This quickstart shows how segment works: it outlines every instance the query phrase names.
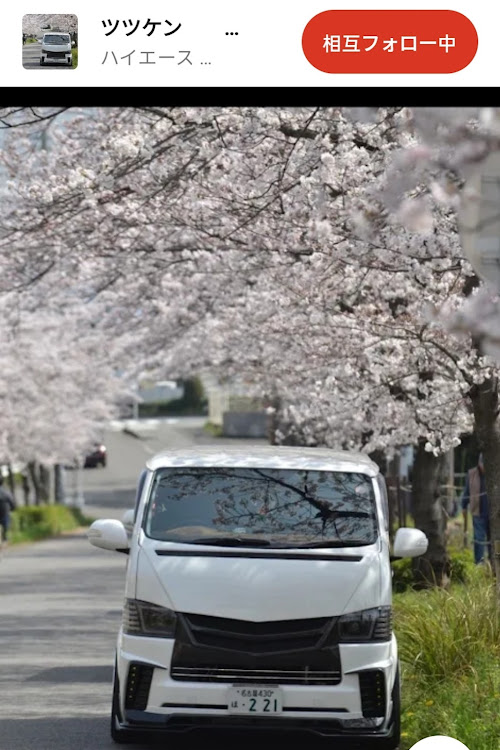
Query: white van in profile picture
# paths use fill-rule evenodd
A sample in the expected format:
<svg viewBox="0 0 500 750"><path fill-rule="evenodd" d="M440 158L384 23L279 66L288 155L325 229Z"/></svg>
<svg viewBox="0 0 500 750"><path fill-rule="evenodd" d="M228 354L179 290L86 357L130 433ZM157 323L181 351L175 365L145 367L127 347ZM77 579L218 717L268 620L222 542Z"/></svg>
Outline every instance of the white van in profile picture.
<svg viewBox="0 0 500 750"><path fill-rule="evenodd" d="M44 33L41 44L40 65L53 64L61 64L72 68L72 47L70 33L54 32L49 33Z"/></svg>

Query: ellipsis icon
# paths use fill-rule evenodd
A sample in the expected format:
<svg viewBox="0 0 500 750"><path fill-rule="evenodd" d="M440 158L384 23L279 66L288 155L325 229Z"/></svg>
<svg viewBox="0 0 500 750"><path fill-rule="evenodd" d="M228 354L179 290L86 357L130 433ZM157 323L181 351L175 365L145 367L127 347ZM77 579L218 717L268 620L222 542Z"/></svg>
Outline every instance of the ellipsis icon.
<svg viewBox="0 0 500 750"><path fill-rule="evenodd" d="M306 26L302 38L302 47L307 60L320 71L339 74L362 73L387 74L446 74L460 71L472 62L478 47L478 35L472 22L462 13L448 10L329 10L320 13L311 19Z"/></svg>

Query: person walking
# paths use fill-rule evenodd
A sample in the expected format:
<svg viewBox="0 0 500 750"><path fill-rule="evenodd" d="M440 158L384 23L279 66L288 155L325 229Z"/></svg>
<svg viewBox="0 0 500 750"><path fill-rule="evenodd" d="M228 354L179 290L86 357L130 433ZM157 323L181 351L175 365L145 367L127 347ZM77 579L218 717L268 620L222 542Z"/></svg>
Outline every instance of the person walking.
<svg viewBox="0 0 500 750"><path fill-rule="evenodd" d="M10 524L10 512L16 509L16 504L14 499L10 493L3 487L4 479L0 472L0 530L1 534L0 541L0 545L7 541L8 531Z"/></svg>
<svg viewBox="0 0 500 750"><path fill-rule="evenodd" d="M483 457L482 452L478 458L477 466L470 469L467 474L466 482L462 497L462 507L464 523L464 538L467 534L468 518L468 511L469 505L473 523L473 536L474 558L476 564L483 563L487 552L490 562L492 562L492 555L489 516L489 508L485 480Z"/></svg>

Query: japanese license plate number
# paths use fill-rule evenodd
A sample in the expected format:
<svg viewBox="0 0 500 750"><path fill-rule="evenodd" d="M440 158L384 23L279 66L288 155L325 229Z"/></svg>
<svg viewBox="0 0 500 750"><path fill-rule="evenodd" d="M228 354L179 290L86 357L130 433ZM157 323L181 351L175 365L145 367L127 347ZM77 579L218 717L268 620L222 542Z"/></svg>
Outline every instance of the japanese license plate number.
<svg viewBox="0 0 500 750"><path fill-rule="evenodd" d="M282 693L281 688L272 688L264 686L255 686L240 686L230 688L228 692L228 708L231 713L248 714L274 714L281 713L282 709Z"/></svg>

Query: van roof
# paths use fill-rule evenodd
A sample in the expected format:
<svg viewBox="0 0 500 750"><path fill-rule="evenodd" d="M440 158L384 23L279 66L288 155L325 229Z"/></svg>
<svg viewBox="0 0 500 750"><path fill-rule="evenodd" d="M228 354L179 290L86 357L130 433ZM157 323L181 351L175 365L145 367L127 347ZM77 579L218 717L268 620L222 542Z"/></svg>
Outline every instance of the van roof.
<svg viewBox="0 0 500 750"><path fill-rule="evenodd" d="M296 447L263 445L246 445L244 446L197 446L190 448L174 449L161 452L147 460L146 465L151 470L162 468L185 466L206 467L217 467L226 466L233 467L324 470L362 473L372 477L379 473L379 467L366 454L352 451L337 451L325 448Z"/></svg>

